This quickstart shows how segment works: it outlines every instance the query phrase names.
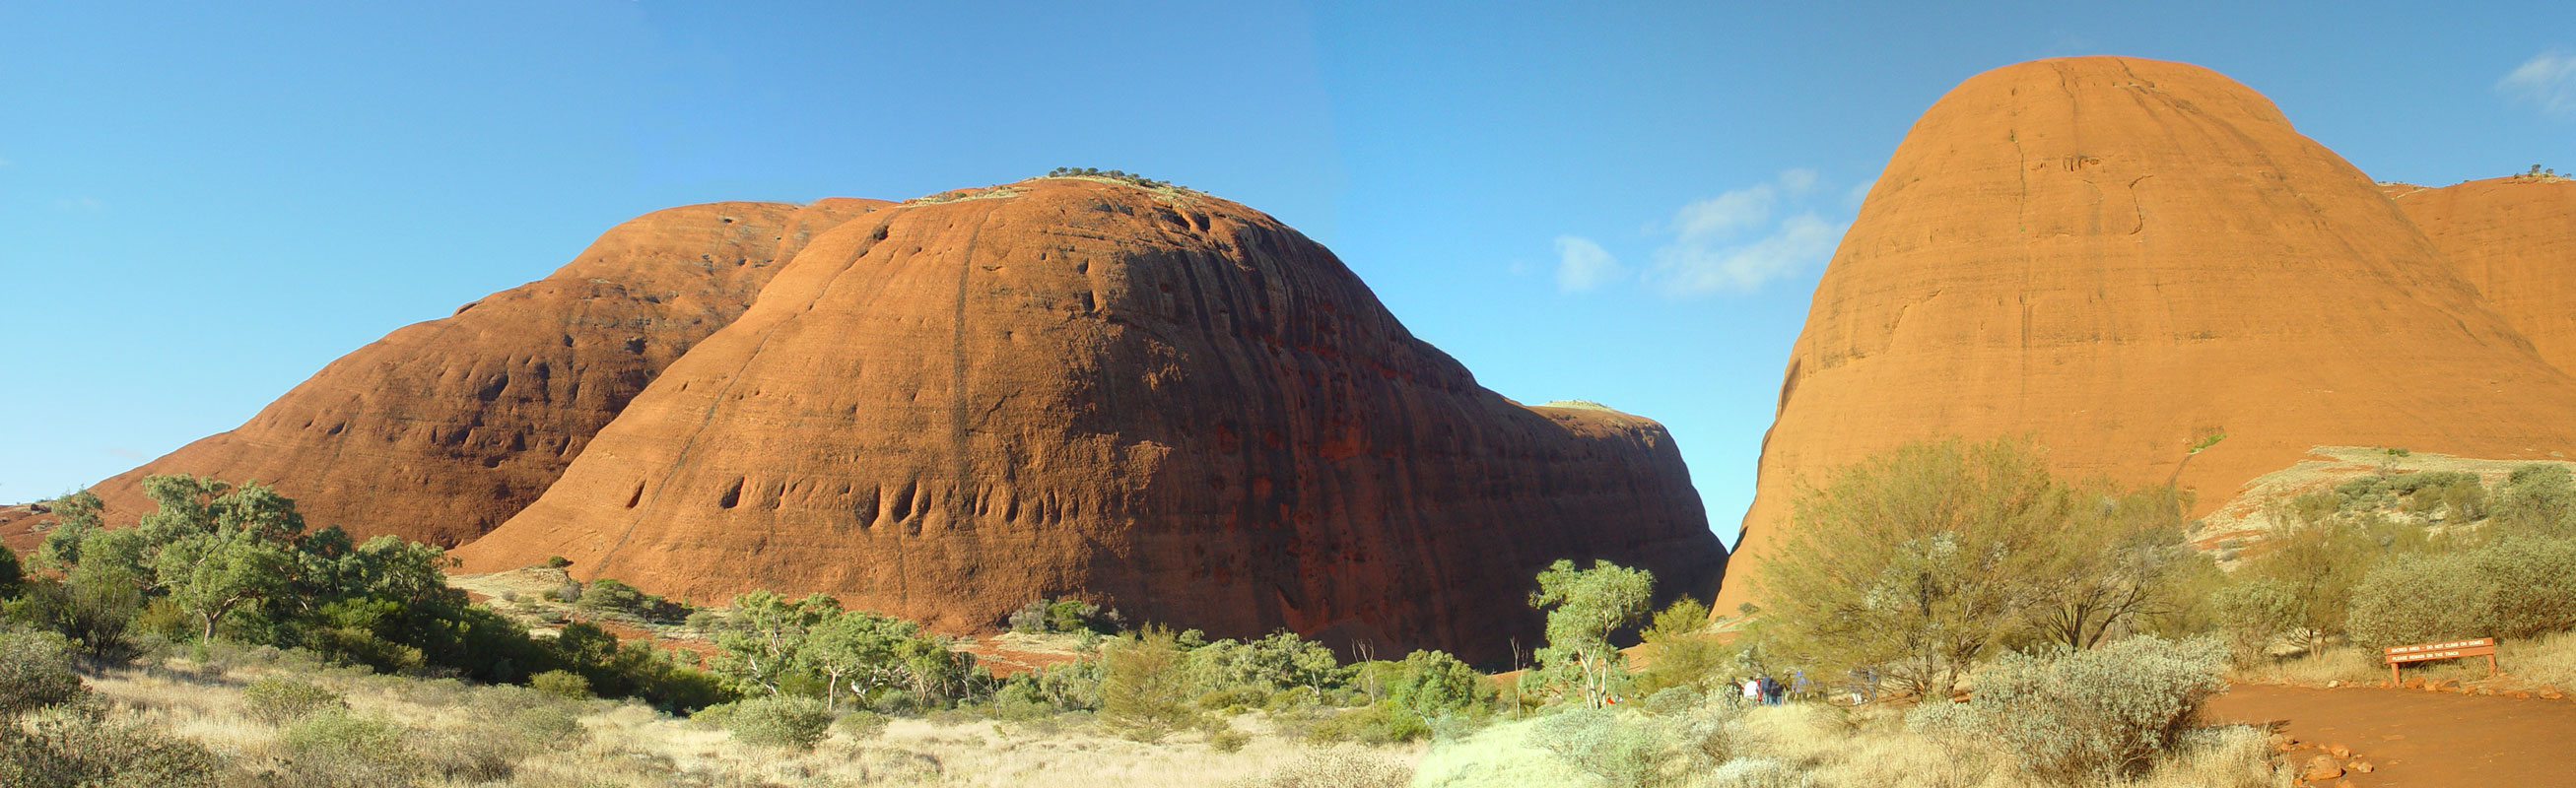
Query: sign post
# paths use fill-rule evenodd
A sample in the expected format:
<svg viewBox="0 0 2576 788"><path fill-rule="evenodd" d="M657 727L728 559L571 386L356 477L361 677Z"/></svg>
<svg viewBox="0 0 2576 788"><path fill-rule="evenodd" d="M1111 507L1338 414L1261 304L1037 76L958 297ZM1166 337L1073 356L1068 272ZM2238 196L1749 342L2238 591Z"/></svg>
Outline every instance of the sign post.
<svg viewBox="0 0 2576 788"><path fill-rule="evenodd" d="M2494 638L2472 639L2385 648L2385 659L2391 670L2391 686L2400 685L2399 668L2404 664L2434 660L2478 656L2486 656L2490 670L2490 679L2495 676L2497 669L2494 655L2496 650Z"/></svg>

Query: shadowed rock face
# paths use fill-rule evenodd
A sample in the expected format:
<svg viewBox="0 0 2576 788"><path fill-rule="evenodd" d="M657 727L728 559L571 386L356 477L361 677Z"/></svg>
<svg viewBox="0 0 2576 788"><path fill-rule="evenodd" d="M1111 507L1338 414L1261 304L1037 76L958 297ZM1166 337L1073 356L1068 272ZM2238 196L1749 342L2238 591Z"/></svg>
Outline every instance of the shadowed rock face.
<svg viewBox="0 0 2576 788"><path fill-rule="evenodd" d="M986 628L1034 597L1075 595L1120 608L1130 617L1245 637L1278 628L1376 646L1381 656L1432 646L1481 660L1507 656L1510 636L1535 644L1538 618L1524 603L1535 572L1553 559L1600 557L1652 569L1673 594L1711 582L1724 563L1670 436L1656 422L1599 408L1520 406L1484 389L1453 359L1411 336L1331 253L1265 215L1207 195L1077 179L1042 179L883 209L818 236L765 289L753 308L660 375L533 506L459 553L471 572L515 567L563 554L581 578L612 577L703 602L754 588L835 594L851 605L912 617L950 631Z"/></svg>
<svg viewBox="0 0 2576 788"><path fill-rule="evenodd" d="M2562 370L2576 374L2576 180L2511 177L2474 181L2436 189L2406 187L2390 190L2398 206L2433 241L2460 274L2482 292L2484 302L2533 343L2543 358Z"/></svg>
<svg viewBox="0 0 2576 788"><path fill-rule="evenodd" d="M2549 365L2364 174L2296 131L2265 97L2195 65L2099 56L2022 63L1970 78L1929 109L1895 153L1825 272L1786 370L1778 416L1765 441L1759 486L1716 609L1727 615L1754 596L1751 578L1788 528L1795 486L1907 441L1942 435L2035 435L2060 471L2137 483L2175 482L2212 508L2259 474L2289 466L2314 445L2389 445L2479 458L2537 458L2576 447L2576 381ZM2202 437L2223 432L2226 439L2195 455L2187 451Z"/></svg>
<svg viewBox="0 0 2576 788"><path fill-rule="evenodd" d="M233 481L264 480L295 500L310 523L342 526L361 539L380 533L451 546L479 537L534 500L647 383L695 344L742 313L784 260L818 233L886 202L829 199L809 206L738 202L690 206L655 212L619 225L552 276L466 304L452 316L404 327L335 361L234 430L208 437L95 486L118 522L150 510L138 482L151 473L192 473Z"/></svg>

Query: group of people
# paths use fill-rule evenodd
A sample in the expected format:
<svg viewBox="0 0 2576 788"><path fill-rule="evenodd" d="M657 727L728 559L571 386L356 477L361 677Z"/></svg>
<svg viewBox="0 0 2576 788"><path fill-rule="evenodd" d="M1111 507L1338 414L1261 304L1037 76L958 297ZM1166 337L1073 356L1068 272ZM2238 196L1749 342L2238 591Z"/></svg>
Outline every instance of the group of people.
<svg viewBox="0 0 2576 788"><path fill-rule="evenodd" d="M1742 680L1739 684L1745 701L1762 705L1781 705L1792 690L1793 684L1803 682L1803 677L1792 678L1792 682L1783 682L1768 673Z"/></svg>

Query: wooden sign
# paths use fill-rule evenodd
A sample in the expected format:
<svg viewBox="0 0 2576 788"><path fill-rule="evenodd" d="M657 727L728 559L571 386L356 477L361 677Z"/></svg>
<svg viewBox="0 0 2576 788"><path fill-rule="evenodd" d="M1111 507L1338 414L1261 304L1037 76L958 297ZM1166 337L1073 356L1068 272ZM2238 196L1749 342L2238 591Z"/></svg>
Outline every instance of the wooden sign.
<svg viewBox="0 0 2576 788"><path fill-rule="evenodd" d="M2385 660L2391 669L2392 685L2399 683L2399 667L2404 664L2433 660L2480 656L2488 657L2491 679L2496 671L2495 658L2496 642L2492 637L2392 647L2385 649Z"/></svg>

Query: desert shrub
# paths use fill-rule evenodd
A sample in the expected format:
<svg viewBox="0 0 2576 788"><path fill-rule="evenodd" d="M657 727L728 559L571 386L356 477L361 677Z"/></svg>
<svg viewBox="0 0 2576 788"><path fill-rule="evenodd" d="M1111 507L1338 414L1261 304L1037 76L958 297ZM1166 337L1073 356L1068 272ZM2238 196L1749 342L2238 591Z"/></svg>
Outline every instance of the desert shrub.
<svg viewBox="0 0 2576 788"><path fill-rule="evenodd" d="M281 726L327 709L345 709L345 703L341 694L312 683L269 674L251 682L243 688L243 698L251 716L273 726Z"/></svg>
<svg viewBox="0 0 2576 788"><path fill-rule="evenodd" d="M1416 716L1428 719L1480 710L1492 702L1498 690L1490 679L1447 653L1434 650L1418 650L1408 655L1386 680L1385 692L1390 700L1409 709Z"/></svg>
<svg viewBox="0 0 2576 788"><path fill-rule="evenodd" d="M1740 758L1723 763L1709 772L1706 781L1701 784L1704 788L1802 788L1809 784L1804 775L1791 764L1773 758Z"/></svg>
<svg viewBox="0 0 2576 788"><path fill-rule="evenodd" d="M579 674L563 670L551 670L531 676L528 687L545 694L569 700L585 700L593 697L588 679Z"/></svg>
<svg viewBox="0 0 2576 788"><path fill-rule="evenodd" d="M0 634L0 724L42 707L68 702L83 696L85 689L72 666L72 645L60 635L52 632L11 631Z"/></svg>
<svg viewBox="0 0 2576 788"><path fill-rule="evenodd" d="M132 635L133 623L144 607L139 573L101 559L73 569L65 579L39 578L27 580L21 598L7 602L8 617L14 622L55 632L67 639L78 652L94 660L120 663L133 659L141 650ZM107 553L101 542L128 542L131 529L93 532L83 541L84 549Z"/></svg>
<svg viewBox="0 0 2576 788"><path fill-rule="evenodd" d="M1804 487L1795 502L1796 534L1753 580L1769 608L1755 637L1821 675L1838 675L1855 668L1871 668L1898 692L1938 698L1997 648L2038 638L2080 645L2094 643L2156 609L2180 575L2180 495L2168 488L2119 489L2104 483L2063 481L2052 474L2038 446L2008 437L1974 444L1955 439L1908 444L1839 470L1820 486Z"/></svg>
<svg viewBox="0 0 2576 788"><path fill-rule="evenodd" d="M279 742L287 757L286 784L300 788L372 788L380 786L409 784L423 772L424 762L406 741L408 731L403 726L381 717L363 716L342 710L326 710L304 718L281 731Z"/></svg>
<svg viewBox="0 0 2576 788"><path fill-rule="evenodd" d="M1403 705L1389 700L1354 708L1336 711L1308 726L1304 736L1314 741L1326 743L1352 741L1374 745L1380 745L1423 739L1431 734L1430 722Z"/></svg>
<svg viewBox="0 0 2576 788"><path fill-rule="evenodd" d="M2495 586L2489 618L2492 635L2509 638L2527 638L2546 633L2576 628L2576 536L2557 538L2509 536L2479 550L2477 560L2480 570Z"/></svg>
<svg viewBox="0 0 2576 788"><path fill-rule="evenodd" d="M2225 647L2210 640L2168 641L2142 635L2089 651L2018 652L2006 654L1977 676L1977 690L1969 702L1928 702L1907 714L1909 728L1969 748L1993 747L2033 775L2055 782L2093 784L2136 774L2176 743L2204 698L2226 686L2219 676L2225 661Z"/></svg>
<svg viewBox="0 0 2576 788"><path fill-rule="evenodd" d="M1048 626L1054 632L1074 632L1087 630L1113 634L1116 630L1109 622L1099 605L1075 599L1061 599L1050 604L1046 611Z"/></svg>
<svg viewBox="0 0 2576 788"><path fill-rule="evenodd" d="M2481 572L2473 555L2439 554L2381 563L2355 587L2348 627L2353 643L2371 651L2389 646L2478 636L2488 628L2496 590L2492 581Z"/></svg>
<svg viewBox="0 0 2576 788"><path fill-rule="evenodd" d="M816 699L793 696L773 696L748 699L735 703L723 716L723 725L738 740L751 744L799 750L809 750L826 736L834 720L824 703Z"/></svg>
<svg viewBox="0 0 2576 788"><path fill-rule="evenodd" d="M583 609L633 613L641 612L651 597L627 583L611 578L598 578L583 588L575 604Z"/></svg>
<svg viewBox="0 0 2576 788"><path fill-rule="evenodd" d="M1199 714L1190 704L1192 682L1185 657L1174 634L1162 627L1150 627L1144 631L1109 644L1102 650L1101 717L1112 727L1137 740L1156 740L1173 730L1194 726Z"/></svg>
<svg viewBox="0 0 2576 788"><path fill-rule="evenodd" d="M1707 605L1694 597L1684 596L1654 614L1649 625L1640 633L1644 642L1655 643L1692 635L1708 625L1711 611Z"/></svg>
<svg viewBox="0 0 2576 788"><path fill-rule="evenodd" d="M572 562L564 556L560 555L554 555L547 558L544 565L550 568L564 568L570 566Z"/></svg>
<svg viewBox="0 0 2576 788"><path fill-rule="evenodd" d="M2552 539L2511 534L2475 549L2452 553L2434 553L2384 563L2374 568L2354 590L2349 626L2354 643L2369 648L2484 636L2520 638L2576 627L2576 539Z"/></svg>
<svg viewBox="0 0 2576 788"><path fill-rule="evenodd" d="M1539 720L1531 735L1533 741L1566 763L1601 779L1607 786L1626 786L1644 785L1662 771L1658 756L1662 746L1649 727L1622 720L1619 712L1610 709L1573 708Z"/></svg>
<svg viewBox="0 0 2576 788"><path fill-rule="evenodd" d="M2499 488L2492 504L2492 514L2498 525L2508 532L2543 536L2576 537L2576 475L2567 466L2559 464L2533 464L2516 468Z"/></svg>
<svg viewBox="0 0 2576 788"><path fill-rule="evenodd" d="M1261 776L1231 783L1228 788L1404 788L1413 778L1413 770L1400 762L1363 753L1346 751L1316 751L1307 754L1299 760Z"/></svg>
<svg viewBox="0 0 2576 788"><path fill-rule="evenodd" d="M1194 693L1200 696L1202 707L1263 706L1276 692L1301 687L1317 694L1346 684L1354 673L1340 664L1330 649L1282 629L1260 639L1240 642L1229 639L1189 647L1197 638L1186 632L1175 641L1184 649Z"/></svg>
<svg viewBox="0 0 2576 788"><path fill-rule="evenodd" d="M0 725L0 786L79 786L83 788L209 788L218 784L222 762L202 745L167 733L142 721L108 716L101 708L65 703L31 715L27 725Z"/></svg>
<svg viewBox="0 0 2576 788"><path fill-rule="evenodd" d="M2220 587L2209 597L2213 615L2238 661L2246 664L2263 654L2266 646L2274 639L2299 623L2303 607L2293 587L2287 582L2270 578L2246 577Z"/></svg>
<svg viewBox="0 0 2576 788"><path fill-rule="evenodd" d="M610 578L599 578L581 589L576 606L585 609L630 615L656 623L673 624L684 623L693 612L689 606L669 601L660 596L646 593L629 584Z"/></svg>
<svg viewBox="0 0 2576 788"><path fill-rule="evenodd" d="M869 711L854 711L841 716L833 722L833 727L848 732L853 738L860 739L873 738L883 733L889 722L889 718L885 715Z"/></svg>
<svg viewBox="0 0 2576 788"><path fill-rule="evenodd" d="M994 693L995 714L1006 719L1027 720L1061 713L1098 710L1101 705L1102 662L1098 659L1061 663L1034 670L1017 673L1003 680Z"/></svg>

